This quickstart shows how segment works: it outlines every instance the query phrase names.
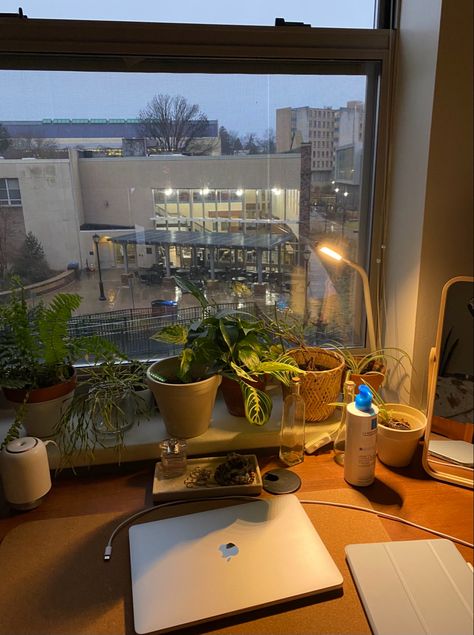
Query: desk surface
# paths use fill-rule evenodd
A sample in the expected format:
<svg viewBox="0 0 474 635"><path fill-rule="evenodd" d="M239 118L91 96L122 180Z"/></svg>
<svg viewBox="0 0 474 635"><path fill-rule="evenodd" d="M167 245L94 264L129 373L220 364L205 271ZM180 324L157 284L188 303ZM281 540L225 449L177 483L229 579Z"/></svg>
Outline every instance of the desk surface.
<svg viewBox="0 0 474 635"><path fill-rule="evenodd" d="M122 531L114 545L115 556L105 568L101 556L106 538L117 525L118 518L151 505L154 460L115 466L108 465L77 469L76 476L64 470L54 479L53 488L38 509L24 513L11 513L0 500L0 539L17 527L1 547L10 555L5 558L2 597L0 611L9 633L36 635L66 634L111 635L133 633L131 598L128 577L127 533ZM394 540L427 539L432 535L390 520L377 521L373 515L310 505L307 510L345 578L344 594L340 597L315 603L311 600L231 618L185 631L197 635L208 633L265 635L293 632L296 624L301 633L369 633L369 629L343 557L344 546L349 542L385 541L387 535ZM473 491L435 481L423 473L419 456L412 466L395 471L377 463L375 484L360 490L373 507L472 542L473 532ZM353 489L343 480L343 470L333 460L332 451L323 451L317 455L307 456L304 463L292 468L302 479L301 497L335 500L354 500ZM280 465L276 456L260 451L259 461L262 472ZM473 562L472 549L458 547L466 560Z"/></svg>
<svg viewBox="0 0 474 635"><path fill-rule="evenodd" d="M90 468L77 468L76 476L67 469L53 478L53 488L38 509L22 513L11 512L0 497L0 540L14 527L29 521L109 512L132 513L152 504L152 484L155 462L150 460L124 464L117 466L107 465ZM404 468L390 469L377 461L375 483L369 487L359 489L368 499L374 508L463 539L473 543L473 490L436 481L429 477L421 468L421 447L411 466ZM303 479L300 493L336 489L352 488L343 480L343 469L334 462L332 451L322 449L315 455L306 455L304 463L291 468ZM384 527L392 540L426 539L434 536L425 532L394 521L382 520ZM273 467L282 467L276 455L261 453L258 458L262 473ZM465 559L473 563L473 552L469 547L457 546Z"/></svg>

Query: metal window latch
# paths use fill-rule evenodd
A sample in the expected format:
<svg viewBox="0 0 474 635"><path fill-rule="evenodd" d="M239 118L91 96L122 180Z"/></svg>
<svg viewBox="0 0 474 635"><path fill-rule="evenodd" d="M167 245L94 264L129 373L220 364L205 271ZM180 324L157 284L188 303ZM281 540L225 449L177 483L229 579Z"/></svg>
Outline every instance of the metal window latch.
<svg viewBox="0 0 474 635"><path fill-rule="evenodd" d="M285 26L285 27L289 26L290 27L304 27L311 28L311 24L306 24L302 22L295 22L287 21L283 18L275 18L275 27Z"/></svg>
<svg viewBox="0 0 474 635"><path fill-rule="evenodd" d="M6 18L10 18L27 19L27 16L23 14L23 10L21 7L18 9L18 13L0 13L0 19Z"/></svg>

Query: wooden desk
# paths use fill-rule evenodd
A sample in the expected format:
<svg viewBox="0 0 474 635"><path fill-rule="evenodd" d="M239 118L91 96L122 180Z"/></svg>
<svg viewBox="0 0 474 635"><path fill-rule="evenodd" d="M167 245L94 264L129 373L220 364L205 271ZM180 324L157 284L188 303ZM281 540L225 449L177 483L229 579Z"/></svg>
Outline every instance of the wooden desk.
<svg viewBox="0 0 474 635"><path fill-rule="evenodd" d="M99 466L92 468L77 468L77 476L65 470L53 478L53 488L37 510L21 513L12 512L0 498L0 540L14 527L28 521L110 512L132 513L152 504L152 478L155 464L154 460L112 466ZM359 489L369 500L374 508L460 538L473 543L473 490L436 481L430 478L421 468L421 446L417 456L409 468L389 469L378 461L376 469L376 481L372 486ZM351 488L343 479L343 469L334 462L332 451L323 449L318 455L305 456L305 462L291 469L303 479L300 493L325 490ZM436 536L394 521L382 520L387 533L394 540L426 539ZM281 467L276 454L259 454L259 462L262 473L273 467ZM469 548L457 545L465 560L473 563L473 551Z"/></svg>
<svg viewBox="0 0 474 635"><path fill-rule="evenodd" d="M90 469L78 468L78 475L63 472L55 478L52 490L38 509L20 514L12 514L4 504L0 504L0 539L17 526L2 546L10 555L4 562L0 611L6 632L17 635L133 634L132 608L126 531L121 532L114 544L114 556L108 564L102 561L103 547L107 538L123 517L150 505L154 461L124 464L120 467L102 466ZM335 598L306 599L212 622L185 629L185 634L274 635L278 632L369 634L369 628L343 558L346 535L353 537L352 541L386 540L387 533L393 540L427 539L431 534L388 520L372 523L373 515L311 505L307 509L327 545L332 544L333 556L344 576L344 592ZM472 542L473 530L473 491L431 480L422 470L418 465L395 472L378 463L375 484L360 490L376 509L395 514ZM347 496L352 488L344 482L342 469L334 462L330 450L315 456L307 456L303 464L292 469L302 477L301 493L310 492L307 498L315 498L319 491L326 501ZM275 455L259 453L261 472L280 465ZM458 547L464 558L472 562L472 551L465 547ZM352 514L349 526L345 524L348 513Z"/></svg>

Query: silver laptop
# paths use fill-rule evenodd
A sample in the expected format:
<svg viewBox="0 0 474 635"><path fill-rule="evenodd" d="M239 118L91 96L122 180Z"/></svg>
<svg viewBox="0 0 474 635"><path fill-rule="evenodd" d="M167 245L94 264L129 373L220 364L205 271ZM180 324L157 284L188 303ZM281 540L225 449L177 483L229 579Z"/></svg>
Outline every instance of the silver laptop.
<svg viewBox="0 0 474 635"><path fill-rule="evenodd" d="M343 581L342 576L300 503L294 495L286 495L137 525L129 528L134 625L138 634L167 630L296 598L340 588Z"/></svg>

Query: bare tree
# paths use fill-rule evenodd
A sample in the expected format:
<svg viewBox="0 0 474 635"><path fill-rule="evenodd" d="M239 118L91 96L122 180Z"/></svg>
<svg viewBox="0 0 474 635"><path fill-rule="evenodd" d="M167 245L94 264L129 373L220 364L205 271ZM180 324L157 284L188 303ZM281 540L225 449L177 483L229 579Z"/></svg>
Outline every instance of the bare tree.
<svg viewBox="0 0 474 635"><path fill-rule="evenodd" d="M242 150L243 146L241 141L237 132L229 131L222 125L219 130L219 135L221 143L221 154L226 155L233 155L237 153Z"/></svg>
<svg viewBox="0 0 474 635"><path fill-rule="evenodd" d="M55 142L49 139L41 138L34 138L30 136L25 136L20 138L14 139L5 154L6 158L14 158L31 157L40 159L51 158L58 158L67 156L67 150L59 148Z"/></svg>
<svg viewBox="0 0 474 635"><path fill-rule="evenodd" d="M182 96L174 96L159 94L152 98L144 110L140 111L139 116L141 127L141 134L147 138L155 141L158 151L197 154L209 154L215 146L215 140L208 139L208 129L209 123L206 115L201 112L197 104L191 104Z"/></svg>

